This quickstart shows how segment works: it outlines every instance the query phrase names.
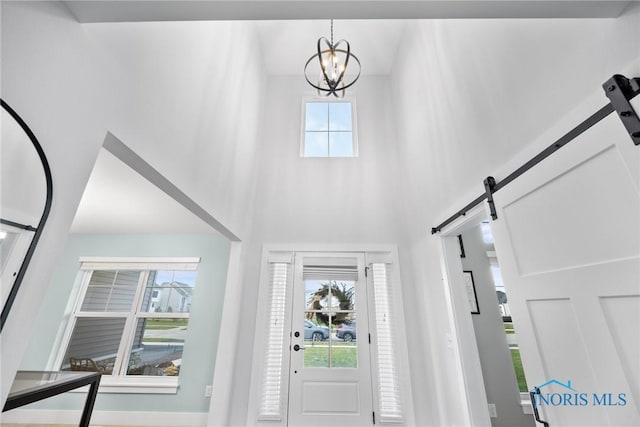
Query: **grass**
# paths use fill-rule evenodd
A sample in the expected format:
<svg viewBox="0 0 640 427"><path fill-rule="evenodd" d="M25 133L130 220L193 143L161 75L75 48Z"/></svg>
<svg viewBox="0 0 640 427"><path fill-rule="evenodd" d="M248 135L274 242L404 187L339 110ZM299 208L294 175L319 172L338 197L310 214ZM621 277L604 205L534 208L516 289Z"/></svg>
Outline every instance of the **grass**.
<svg viewBox="0 0 640 427"><path fill-rule="evenodd" d="M357 368L357 350L355 343L331 342L331 367ZM313 343L310 341L305 341L304 367L329 367L329 352L330 350L328 342Z"/></svg>
<svg viewBox="0 0 640 427"><path fill-rule="evenodd" d="M520 355L519 349L515 349L511 348L510 351L513 364L520 393L521 392L527 392L528 389Z"/></svg>
<svg viewBox="0 0 640 427"><path fill-rule="evenodd" d="M188 319L181 318L171 319L161 319L151 318L147 319L145 327L148 329L162 330L171 329L179 327L186 327L188 323Z"/></svg>

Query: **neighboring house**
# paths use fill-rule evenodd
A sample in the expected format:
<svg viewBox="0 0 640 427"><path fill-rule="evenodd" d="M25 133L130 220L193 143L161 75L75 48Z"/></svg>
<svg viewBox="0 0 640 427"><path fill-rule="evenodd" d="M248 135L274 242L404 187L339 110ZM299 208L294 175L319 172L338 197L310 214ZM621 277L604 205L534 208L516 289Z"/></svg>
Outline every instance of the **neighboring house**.
<svg viewBox="0 0 640 427"><path fill-rule="evenodd" d="M186 284L178 282L173 282L169 283L165 282L159 285L159 289L153 289L151 296L151 307L154 312L180 312L189 311L191 303L192 291L194 290Z"/></svg>

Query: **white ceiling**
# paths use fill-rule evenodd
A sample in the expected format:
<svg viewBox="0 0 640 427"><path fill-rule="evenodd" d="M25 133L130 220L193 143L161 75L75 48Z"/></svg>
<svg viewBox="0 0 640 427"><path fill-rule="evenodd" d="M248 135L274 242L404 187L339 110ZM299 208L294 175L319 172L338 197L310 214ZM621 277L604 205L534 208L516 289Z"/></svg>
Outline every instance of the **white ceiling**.
<svg viewBox="0 0 640 427"><path fill-rule="evenodd" d="M86 187L71 228L71 233L105 233L109 234L124 233L130 234L145 233L217 233L214 229L189 211L165 193L104 149L101 150Z"/></svg>
<svg viewBox="0 0 640 427"><path fill-rule="evenodd" d="M116 1L102 0L74 1L65 2L79 22L175 21L188 20L267 20L290 19L445 19L476 18L592 18L618 17L631 1L561 0L490 0L412 0L408 1L394 0L283 0L216 0L200 1L182 0L164 1L142 0Z"/></svg>
<svg viewBox="0 0 640 427"><path fill-rule="evenodd" d="M330 20L293 20L289 21L257 21L256 25L263 55L263 59L267 73L271 75L302 75L305 63L316 51L318 39L323 36L330 40ZM393 61L405 24L405 20L336 20L334 24L334 42L344 38L349 42L352 53L357 56L361 63L363 75L386 75L390 74Z"/></svg>
<svg viewBox="0 0 640 427"><path fill-rule="evenodd" d="M617 17L627 8L631 1L592 1L570 0L541 1L533 0L503 0L495 1L473 0L428 0L424 1L370 0L335 1L291 0L280 1L264 0L253 1L237 0L229 1L219 0L197 1L184 0L162 1L147 0L139 1L65 1L66 5L80 23L117 22L255 20L267 72L272 75L290 75L302 73L304 64L315 51L317 39L321 36L330 37L330 19L335 19L335 40L344 39L349 41L352 51L361 61L363 75L389 75L406 19L515 18L594 18Z"/></svg>

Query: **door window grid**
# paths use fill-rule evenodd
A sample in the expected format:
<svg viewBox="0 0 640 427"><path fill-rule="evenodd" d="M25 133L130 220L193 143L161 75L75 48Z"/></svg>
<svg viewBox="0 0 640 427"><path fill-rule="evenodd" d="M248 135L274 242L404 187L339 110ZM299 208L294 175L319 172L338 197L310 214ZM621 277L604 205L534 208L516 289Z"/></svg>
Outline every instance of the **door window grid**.
<svg viewBox="0 0 640 427"><path fill-rule="evenodd" d="M306 301L304 337L305 341L304 368L358 368L355 326L356 313L355 308L355 281L345 280L304 280ZM341 334L340 328L351 328L347 335ZM349 269L351 274L355 273L357 278L357 271L355 267Z"/></svg>

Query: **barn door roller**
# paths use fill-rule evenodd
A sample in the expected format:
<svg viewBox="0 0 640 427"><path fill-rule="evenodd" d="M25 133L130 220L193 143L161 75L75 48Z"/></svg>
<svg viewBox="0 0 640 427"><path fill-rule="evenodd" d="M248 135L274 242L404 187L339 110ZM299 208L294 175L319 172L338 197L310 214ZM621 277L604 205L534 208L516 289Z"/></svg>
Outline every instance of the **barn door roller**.
<svg viewBox="0 0 640 427"><path fill-rule="evenodd" d="M635 78L629 79L621 75L615 75L602 85L606 95L609 99L611 104L619 116L635 145L640 145L640 119L629 101L640 91L640 78Z"/></svg>

